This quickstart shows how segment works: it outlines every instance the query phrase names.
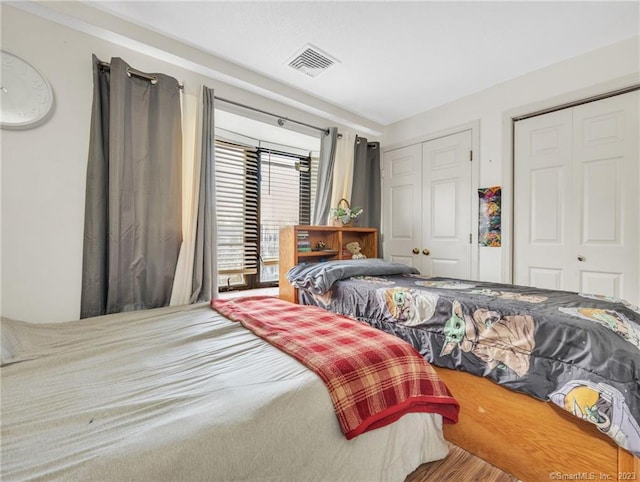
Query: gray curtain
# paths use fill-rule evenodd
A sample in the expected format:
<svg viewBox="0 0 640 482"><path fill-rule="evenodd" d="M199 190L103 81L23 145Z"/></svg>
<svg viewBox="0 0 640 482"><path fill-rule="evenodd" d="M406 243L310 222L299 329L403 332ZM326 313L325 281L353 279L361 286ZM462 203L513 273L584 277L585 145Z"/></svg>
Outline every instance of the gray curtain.
<svg viewBox="0 0 640 482"><path fill-rule="evenodd" d="M322 134L319 158L316 195L315 203L311 221L311 225L326 225L328 220L332 191L333 177L337 140L337 135L338 129L335 127L331 127L328 134Z"/></svg>
<svg viewBox="0 0 640 482"><path fill-rule="evenodd" d="M215 201L215 143L214 120L214 90L203 85L202 128L201 165L199 195L192 286L191 303L202 301L208 301L216 297L218 289L217 264L217 235Z"/></svg>
<svg viewBox="0 0 640 482"><path fill-rule="evenodd" d="M129 67L121 58L112 58L109 71L101 68L99 59L93 55L94 92L87 177L81 305L81 318L104 314L158 307L168 305L182 236L181 215L181 174L182 142L180 96L177 79L161 74L154 74L158 79L157 84L128 74Z"/></svg>
<svg viewBox="0 0 640 482"><path fill-rule="evenodd" d="M358 221L359 226L376 228L380 231L381 221L381 177L380 154L380 146L378 142L368 142L366 138L356 137L354 156L353 181L351 200L351 208L360 207L364 210ZM382 244L379 237L378 255L382 258Z"/></svg>

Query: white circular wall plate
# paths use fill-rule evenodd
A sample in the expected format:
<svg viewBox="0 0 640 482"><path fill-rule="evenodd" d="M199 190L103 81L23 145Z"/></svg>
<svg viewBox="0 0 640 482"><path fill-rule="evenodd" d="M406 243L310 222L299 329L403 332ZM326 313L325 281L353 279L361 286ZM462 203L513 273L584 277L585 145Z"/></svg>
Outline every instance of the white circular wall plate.
<svg viewBox="0 0 640 482"><path fill-rule="evenodd" d="M52 110L53 104L53 92L51 86L45 77L38 69L19 57L6 51L0 51L1 55L0 84L0 127L7 129L25 129L37 126L45 121Z"/></svg>

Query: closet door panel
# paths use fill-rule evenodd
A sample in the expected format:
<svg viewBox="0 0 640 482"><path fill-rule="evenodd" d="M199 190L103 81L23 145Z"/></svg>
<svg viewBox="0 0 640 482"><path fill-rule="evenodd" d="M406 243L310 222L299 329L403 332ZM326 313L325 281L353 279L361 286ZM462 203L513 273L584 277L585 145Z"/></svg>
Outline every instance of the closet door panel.
<svg viewBox="0 0 640 482"><path fill-rule="evenodd" d="M638 91L620 95L520 121L515 125L514 202L514 283L545 288L578 291L626 299L636 304L640 301L640 224L639 122L640 101Z"/></svg>
<svg viewBox="0 0 640 482"><path fill-rule="evenodd" d="M514 283L548 289L567 289L571 284L570 264L567 260L569 248L575 242L573 232L569 227L573 217L572 174L572 111L565 110L516 122L515 141L516 162L514 168L514 239Z"/></svg>
<svg viewBox="0 0 640 482"><path fill-rule="evenodd" d="M563 281L563 277L564 271L561 269L529 267L528 274L528 278L531 282L527 285L539 287L545 287L546 289L561 290L564 284Z"/></svg>
<svg viewBox="0 0 640 482"><path fill-rule="evenodd" d="M638 232L639 228L639 168L639 158L638 91L574 107L574 131L575 201L579 234L574 263L579 274L578 291L593 293L627 299L634 303L638 303L640 252Z"/></svg>
<svg viewBox="0 0 640 482"><path fill-rule="evenodd" d="M564 178L566 177L565 171L560 165L546 168L534 169L530 170L530 207L531 211L530 232L530 244L535 245L552 244L559 245L563 243L564 234L563 227L565 223L564 215L565 211L563 191L565 184Z"/></svg>
<svg viewBox="0 0 640 482"><path fill-rule="evenodd" d="M471 131L464 131L459 133L436 139L423 143L422 152L423 167L422 174L423 208L423 244L420 248L422 252L422 273L431 276L440 276L465 279L471 278L471 245L470 241L471 225L471 168L470 155L472 138Z"/></svg>
<svg viewBox="0 0 640 482"><path fill-rule="evenodd" d="M420 256L412 251L421 245L422 218L419 207L421 203L421 158L422 154L420 145L416 144L384 153L383 164L383 215L384 251L385 258L395 262L406 264L420 269Z"/></svg>

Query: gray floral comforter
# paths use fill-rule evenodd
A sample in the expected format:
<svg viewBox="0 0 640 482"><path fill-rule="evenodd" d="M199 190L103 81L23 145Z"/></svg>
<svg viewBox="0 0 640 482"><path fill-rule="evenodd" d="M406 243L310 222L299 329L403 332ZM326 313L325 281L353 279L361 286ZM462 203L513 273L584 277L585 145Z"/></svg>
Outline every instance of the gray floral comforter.
<svg viewBox="0 0 640 482"><path fill-rule="evenodd" d="M367 275L348 277L336 282L322 294L300 290L300 303L319 306L358 319L410 342L431 364L461 370L489 378L506 387L556 404L577 416L593 423L621 446L640 457L640 310L623 301L599 296L493 283L425 277L415 274L385 276Z"/></svg>

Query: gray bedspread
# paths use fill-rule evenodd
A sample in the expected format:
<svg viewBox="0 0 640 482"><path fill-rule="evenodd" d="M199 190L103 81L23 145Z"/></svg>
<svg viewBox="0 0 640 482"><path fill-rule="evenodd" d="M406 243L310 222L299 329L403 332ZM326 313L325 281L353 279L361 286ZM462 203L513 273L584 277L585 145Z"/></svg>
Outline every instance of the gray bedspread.
<svg viewBox="0 0 640 482"><path fill-rule="evenodd" d="M640 457L640 310L624 301L601 296L495 283L428 277L413 274L388 276L372 270L364 276L347 276L321 294L300 291L300 303L315 304L362 321L400 337L412 344L433 365L460 370L488 378L508 388L552 402L575 415L594 424L623 447Z"/></svg>

